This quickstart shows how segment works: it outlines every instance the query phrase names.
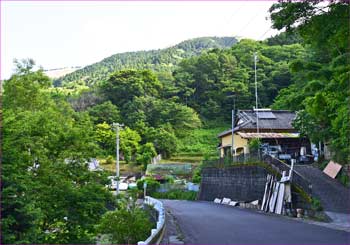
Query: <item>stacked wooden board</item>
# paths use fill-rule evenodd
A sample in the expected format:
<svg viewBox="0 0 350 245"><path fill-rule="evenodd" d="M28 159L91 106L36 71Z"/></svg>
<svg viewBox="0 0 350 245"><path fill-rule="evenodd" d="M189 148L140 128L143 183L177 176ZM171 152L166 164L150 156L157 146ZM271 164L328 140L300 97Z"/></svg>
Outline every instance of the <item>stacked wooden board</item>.
<svg viewBox="0 0 350 245"><path fill-rule="evenodd" d="M277 178L272 175L267 175L267 180L265 186L265 190L261 207L261 210L268 212L279 214L282 214L286 203L291 202L291 193L290 182L288 176L285 176L285 172L284 171L282 179L278 182Z"/></svg>

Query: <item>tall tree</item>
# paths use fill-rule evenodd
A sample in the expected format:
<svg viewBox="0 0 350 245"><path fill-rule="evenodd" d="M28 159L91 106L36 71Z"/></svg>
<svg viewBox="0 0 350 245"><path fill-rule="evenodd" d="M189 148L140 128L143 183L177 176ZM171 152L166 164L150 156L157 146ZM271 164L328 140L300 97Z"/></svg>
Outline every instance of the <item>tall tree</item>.
<svg viewBox="0 0 350 245"><path fill-rule="evenodd" d="M72 110L67 102L60 100L55 101L44 91L48 86L49 79L45 76L41 70L33 72L30 67L18 65L19 71L9 79L5 81L3 97L4 129L2 146L4 151L1 168L1 206L2 228L1 239L2 243L94 243L95 225L109 206L113 207L113 200L111 195L104 187L106 178L97 173L90 173L87 168L86 161L95 154L97 148L93 140L93 126L86 113L78 113Z"/></svg>
<svg viewBox="0 0 350 245"><path fill-rule="evenodd" d="M294 109L304 110L299 114L298 127L315 142L322 141L328 144L334 153L333 157L344 163L350 161L350 150L348 146L350 142L349 107L350 87L349 83L350 57L350 42L349 3L345 1L331 1L327 3L321 3L321 1L303 1L297 2L281 1L272 6L270 10L274 28L284 29L288 31L298 32L308 46L309 54L305 59L296 61L291 65L294 82L289 88L282 90L275 102L275 108Z"/></svg>
<svg viewBox="0 0 350 245"><path fill-rule="evenodd" d="M123 70L115 73L111 75L107 82L103 83L101 87L102 94L114 104L121 108L126 102L132 101L135 97L145 96L158 97L160 93L162 86L157 78L151 71L147 70Z"/></svg>

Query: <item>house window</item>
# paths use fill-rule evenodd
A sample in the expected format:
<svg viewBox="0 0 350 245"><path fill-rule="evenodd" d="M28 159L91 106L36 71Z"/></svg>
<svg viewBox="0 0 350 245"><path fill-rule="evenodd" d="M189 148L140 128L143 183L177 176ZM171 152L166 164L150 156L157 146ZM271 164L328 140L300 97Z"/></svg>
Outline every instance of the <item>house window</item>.
<svg viewBox="0 0 350 245"><path fill-rule="evenodd" d="M236 155L238 155L244 153L244 147L240 147L236 148Z"/></svg>
<svg viewBox="0 0 350 245"><path fill-rule="evenodd" d="M231 154L231 146L228 146L224 147L224 156L230 156Z"/></svg>

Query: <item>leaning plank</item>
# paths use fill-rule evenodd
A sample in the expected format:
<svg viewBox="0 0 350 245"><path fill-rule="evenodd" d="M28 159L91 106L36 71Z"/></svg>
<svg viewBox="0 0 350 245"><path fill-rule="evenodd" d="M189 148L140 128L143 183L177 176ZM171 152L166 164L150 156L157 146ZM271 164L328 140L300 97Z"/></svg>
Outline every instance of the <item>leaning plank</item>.
<svg viewBox="0 0 350 245"><path fill-rule="evenodd" d="M262 203L261 208L261 210L264 210L264 207L267 197L268 188L270 179L270 175L268 173L267 178L267 180L265 185L265 189Z"/></svg>
<svg viewBox="0 0 350 245"><path fill-rule="evenodd" d="M271 182L273 178L273 176L270 176L269 181L267 186L267 190L266 195L265 202L263 206L263 210L266 212L267 212L267 208L269 200L269 196L271 187Z"/></svg>
<svg viewBox="0 0 350 245"><path fill-rule="evenodd" d="M292 201L291 187L290 183L286 183L285 186L285 191L284 198L287 203L291 203Z"/></svg>
<svg viewBox="0 0 350 245"><path fill-rule="evenodd" d="M274 184L275 180L274 179L276 178L272 177L270 182L268 194L266 204L264 211L267 212L269 211L269 205L270 201L273 191Z"/></svg>
<svg viewBox="0 0 350 245"><path fill-rule="evenodd" d="M270 201L269 210L270 212L274 212L276 204L279 188L280 183L278 182L276 182L274 186L273 191L272 197Z"/></svg>
<svg viewBox="0 0 350 245"><path fill-rule="evenodd" d="M278 195L276 204L275 213L280 214L282 214L282 211L284 199L285 189L285 185L284 183L280 183L279 189L278 191Z"/></svg>

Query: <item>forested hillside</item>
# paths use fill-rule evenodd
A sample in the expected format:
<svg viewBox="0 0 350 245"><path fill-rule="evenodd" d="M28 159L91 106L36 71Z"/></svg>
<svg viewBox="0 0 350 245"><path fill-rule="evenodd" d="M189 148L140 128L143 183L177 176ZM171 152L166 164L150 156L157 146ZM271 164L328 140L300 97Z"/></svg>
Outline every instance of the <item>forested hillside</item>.
<svg viewBox="0 0 350 245"><path fill-rule="evenodd" d="M229 126L231 109L235 106L240 109L252 108L255 104L254 86L254 53L257 53L257 79L259 99L258 106L299 111L295 126L314 142L325 142L333 150L335 158L343 162L349 158L348 141L349 137L348 115L349 85L347 81L349 74L349 23L340 21L349 17L348 6L342 2L331 2L328 7L319 6L316 2L304 2L295 3L278 3L271 7L271 17L275 28L288 30L276 36L263 41L243 39L236 43L236 39L222 38L203 38L184 42L168 49L156 51L129 53L112 56L101 62L71 74L71 85L82 83L72 78L80 72L85 73L86 82L94 75L93 82L87 82L90 86L89 90L67 97L76 110L82 111L97 112L102 108L106 110L118 111L118 119L139 133L143 143L150 140L155 146L157 151L169 156L177 151L176 140L182 138L189 130L197 128L204 122L218 121ZM158 137L163 134L167 134L161 139L170 141L159 143ZM69 76L62 79L66 88ZM233 46L230 48L219 48L222 46ZM93 71L91 76L87 75L89 70ZM164 145L173 146L165 150ZM118 71L110 73L115 67ZM129 57L126 62L122 57ZM292 16L286 19L285 15Z"/></svg>
<svg viewBox="0 0 350 245"><path fill-rule="evenodd" d="M157 72L171 72L174 68L182 59L194 56L200 54L203 50L207 50L215 48L230 48L238 41L233 37L203 37L184 41L172 47L157 50L130 52L116 54L104 59L101 61L78 70L54 81L55 86L62 85L68 87L72 87L77 83L91 86L96 83L107 79L110 73L124 69L150 69Z"/></svg>
<svg viewBox="0 0 350 245"><path fill-rule="evenodd" d="M237 108L252 108L255 102L254 87L255 89L254 74L254 51L258 54L257 74L259 97L259 107L267 107L271 105L280 90L290 85L291 81L291 76L289 68L289 62L297 58L302 59L306 55L305 50L300 44L280 45L269 45L265 42L261 42L247 39L243 39L230 49L226 50L217 49L202 53L201 55L184 60L180 63L173 73L174 79L169 97L172 97L194 109L200 114L201 118L206 120L221 119L228 122L230 121L230 112L235 103Z"/></svg>
<svg viewBox="0 0 350 245"><path fill-rule="evenodd" d="M113 154L114 144L110 124L117 121L125 124L137 134L134 138L137 144L133 146L122 149L126 158L131 160L137 152L138 144L152 143L157 153L161 153L165 157L180 153L194 155L194 149L186 145L182 139L195 129L202 127L210 122L211 128L217 121L221 131L225 124L229 128L231 111L235 102L236 108L252 108L255 102L254 91L254 68L253 55L256 51L259 59L257 69L259 97L259 107L267 107L271 105L280 90L289 86L292 82L289 67L289 61L297 59L303 59L306 54L305 49L302 45L294 41L295 35L283 35L262 42L247 39L243 39L230 48L217 48L203 51L199 54L182 60L171 71L161 73L148 69L125 69L112 73L104 80L99 81L93 86L77 94L68 95L67 99L76 111L87 111L95 124L98 134L110 134L110 139L99 137L100 145L106 154ZM216 155L216 144L211 140L210 146L204 148L197 154L202 155L207 151L212 155ZM186 42L179 45L184 49L193 50ZM198 137L207 137L205 133L197 132ZM50 90L54 94L60 94L60 90ZM215 139L216 133L211 136ZM201 143L204 139L198 138ZM277 45L275 40L279 40ZM214 130L210 132L220 132ZM179 148L183 152L178 152Z"/></svg>

